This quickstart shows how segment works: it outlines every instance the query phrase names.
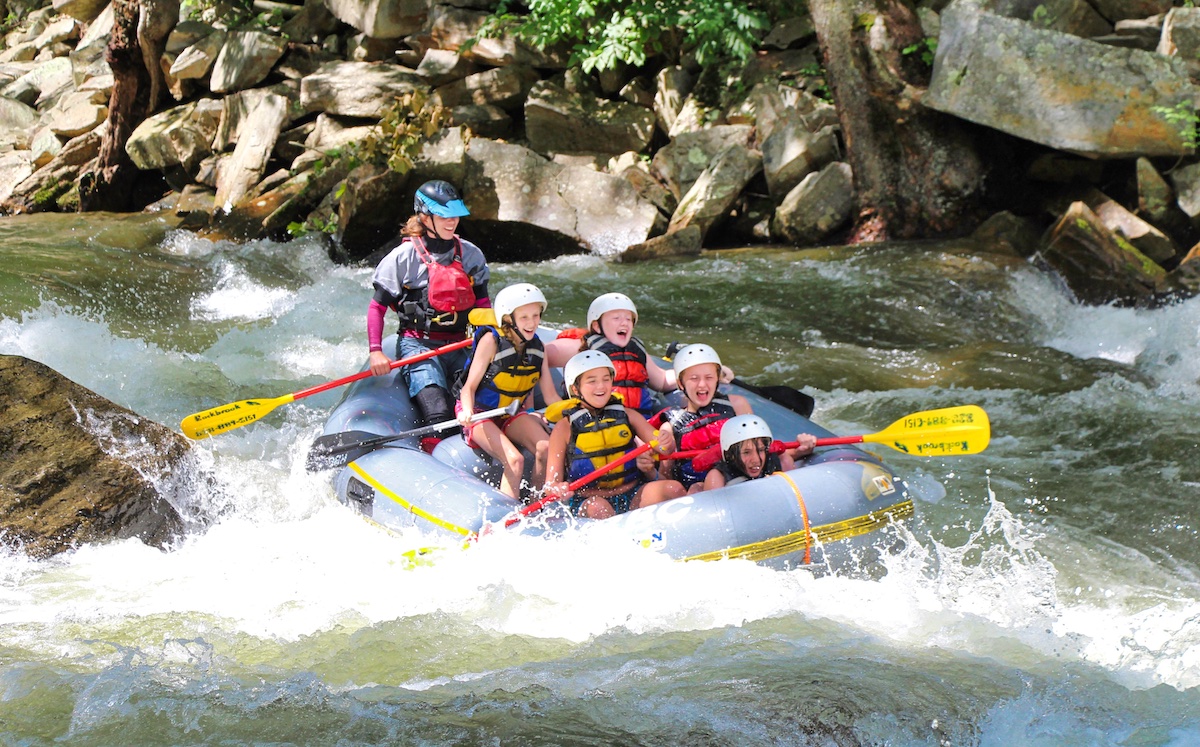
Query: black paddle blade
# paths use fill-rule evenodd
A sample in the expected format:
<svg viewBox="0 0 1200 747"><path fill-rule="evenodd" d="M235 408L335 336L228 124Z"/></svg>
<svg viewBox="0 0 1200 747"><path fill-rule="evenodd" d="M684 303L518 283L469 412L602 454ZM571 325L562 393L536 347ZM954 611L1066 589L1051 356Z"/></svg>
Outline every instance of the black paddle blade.
<svg viewBox="0 0 1200 747"><path fill-rule="evenodd" d="M775 403L787 408L807 418L811 416L815 406L814 398L792 387L781 385L756 386L735 378L733 384Z"/></svg>
<svg viewBox="0 0 1200 747"><path fill-rule="evenodd" d="M346 431L319 437L314 441L307 456L306 467L308 471L318 471L345 466L354 458L372 449L370 447L362 448L364 443L379 439L379 434L362 431Z"/></svg>

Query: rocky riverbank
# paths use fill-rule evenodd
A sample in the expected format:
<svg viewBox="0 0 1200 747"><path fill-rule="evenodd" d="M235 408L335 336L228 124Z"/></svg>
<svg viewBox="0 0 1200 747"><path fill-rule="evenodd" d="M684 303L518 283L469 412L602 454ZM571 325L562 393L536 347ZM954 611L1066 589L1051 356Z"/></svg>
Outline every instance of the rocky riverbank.
<svg viewBox="0 0 1200 747"><path fill-rule="evenodd" d="M138 123L124 147L141 175L130 197L133 209L172 211L189 227L216 237L284 239L296 231L329 230L335 255L351 262L384 247L407 214L414 185L430 177L462 184L473 214L469 232L495 260L538 259L566 252L590 251L626 260L697 253L703 247L771 242L807 246L838 241L848 228L860 200L838 111L828 99L820 46L808 15L777 20L746 67L725 78L685 61L588 75L565 66L565 55L533 50L511 37L480 38L494 3L442 3L431 0L306 0L303 5L260 1L273 19L237 28L202 18L168 19L159 58L166 93L156 112ZM989 179L983 209L955 230L1005 234L1016 249L1062 274L1081 301L1152 302L1200 288L1200 165L1195 158L1195 51L1200 48L1200 9L1173 6L1169 0L1052 0L923 0L915 6L925 40L902 54L927 67L927 84L903 94L973 134ZM114 9L99 0L55 0L53 5L9 0L10 19L18 19L0 54L0 196L8 212L76 209L80 181L88 179L104 141L114 78L106 58ZM361 161L361 145L412 124L422 143L405 174ZM397 98L434 116L405 122ZM142 13L171 14L172 4L142 0Z"/></svg>

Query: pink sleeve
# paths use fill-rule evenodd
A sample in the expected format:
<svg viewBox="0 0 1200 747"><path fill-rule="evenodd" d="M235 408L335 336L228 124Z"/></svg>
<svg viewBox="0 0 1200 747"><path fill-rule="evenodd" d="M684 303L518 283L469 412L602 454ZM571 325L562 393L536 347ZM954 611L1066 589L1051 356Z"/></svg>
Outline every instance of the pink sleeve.
<svg viewBox="0 0 1200 747"><path fill-rule="evenodd" d="M367 317L367 327L369 346L369 351L373 352L382 350L382 337L387 307L372 299L369 306Z"/></svg>

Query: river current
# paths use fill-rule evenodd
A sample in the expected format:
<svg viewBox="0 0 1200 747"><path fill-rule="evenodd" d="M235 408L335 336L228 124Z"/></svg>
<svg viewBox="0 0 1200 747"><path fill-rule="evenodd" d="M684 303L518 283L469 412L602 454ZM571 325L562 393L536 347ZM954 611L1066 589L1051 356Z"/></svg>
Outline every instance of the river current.
<svg viewBox="0 0 1200 747"><path fill-rule="evenodd" d="M588 255L493 266L492 290L526 280L546 290L553 324L580 325L591 297L619 289L639 304L638 335L657 353L673 341L707 341L751 383L794 385L817 397L814 419L838 433L876 432L911 411L963 404L980 404L992 417L992 442L981 455L936 459L880 454L917 488L917 518L879 537L893 551L876 567L839 575L766 569L744 561L680 564L633 546L505 535L467 551L441 547L414 565L403 553L446 541L433 535L387 533L339 505L325 475L307 474L303 458L339 391L284 405L258 423L197 443L197 471L161 477L163 489L187 515L205 517L166 553L133 540L83 548L43 562L0 552L0 744L813 745L1199 745L1200 733L1200 298L1153 310L1080 306L1052 279L1022 260L961 241L810 250L761 249L713 252L682 261L618 266ZM184 416L228 401L278 396L358 371L366 355L365 316L371 269L333 265L317 240L237 245L202 240L153 216L92 215L11 217L0 222L0 353L28 356L146 417L176 428Z"/></svg>

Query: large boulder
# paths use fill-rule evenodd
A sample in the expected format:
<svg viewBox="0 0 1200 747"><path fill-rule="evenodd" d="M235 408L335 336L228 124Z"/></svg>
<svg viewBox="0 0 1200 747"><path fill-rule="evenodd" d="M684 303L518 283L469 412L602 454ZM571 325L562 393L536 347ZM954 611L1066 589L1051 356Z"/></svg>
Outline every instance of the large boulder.
<svg viewBox="0 0 1200 747"><path fill-rule="evenodd" d="M263 175L279 134L287 118L288 102L285 97L270 93L261 99L246 120L231 159L224 163L218 174L215 205L227 212L250 191Z"/></svg>
<svg viewBox="0 0 1200 747"><path fill-rule="evenodd" d="M854 202L853 174L849 165L842 162L833 162L820 171L809 174L787 195L777 209L770 228L772 236L798 246L811 246L819 243L848 222L852 214Z"/></svg>
<svg viewBox="0 0 1200 747"><path fill-rule="evenodd" d="M613 255L647 239L659 213L654 205L640 197L628 180L581 166L567 166L550 161L522 146L476 138L471 141L467 150L467 173L465 185L474 220L524 225L530 237L549 231L558 237L548 237L545 245L539 246L531 240L517 258L532 259L543 255L544 247L562 247L566 243L603 255Z"/></svg>
<svg viewBox="0 0 1200 747"><path fill-rule="evenodd" d="M525 102L526 133L531 147L539 153L599 153L616 155L629 151L643 151L654 133L655 115L653 111L622 101L617 102L600 99L588 93L575 93L548 81L541 81L532 87Z"/></svg>
<svg viewBox="0 0 1200 747"><path fill-rule="evenodd" d="M509 34L487 37L481 34L484 24L494 17L491 12L457 7L438 3L431 8L425 30L407 40L410 44L414 42L422 46L422 51L432 48L456 51L468 60L492 67L501 67L513 64L520 64L538 68L564 68L567 56L558 50L538 51L520 41L515 35Z"/></svg>
<svg viewBox="0 0 1200 747"><path fill-rule="evenodd" d="M1096 9L1110 21L1115 23L1123 20L1136 19L1142 19L1168 12L1173 5L1172 0L1090 0Z"/></svg>
<svg viewBox="0 0 1200 747"><path fill-rule="evenodd" d="M762 169L762 154L743 145L733 144L718 153L681 199L670 221L668 232L675 233L688 226L698 226L703 237L728 216L732 205L748 184Z"/></svg>
<svg viewBox="0 0 1200 747"><path fill-rule="evenodd" d="M337 61L323 64L316 73L303 78L301 85L301 105L306 112L323 112L334 115L379 119L385 110L398 96L427 88L424 79L409 68L393 64Z"/></svg>
<svg viewBox="0 0 1200 747"><path fill-rule="evenodd" d="M764 172L770 194L779 202L808 174L818 170L837 159L839 150L835 127L826 127L816 133L809 132L803 120L798 117L789 117L778 123L762 144Z"/></svg>
<svg viewBox="0 0 1200 747"><path fill-rule="evenodd" d="M695 182L721 152L731 146L747 147L754 132L754 126L744 125L719 125L697 131L682 133L656 152L652 160L653 171L677 200L689 191Z"/></svg>
<svg viewBox="0 0 1200 747"><path fill-rule="evenodd" d="M186 470L189 448L183 436L115 404L65 378L41 364L18 356L0 356L0 542L41 559L86 543L135 537L153 546L163 546L182 532L185 523L178 510L159 492L155 478L167 484L169 474Z"/></svg>
<svg viewBox="0 0 1200 747"><path fill-rule="evenodd" d="M434 92L434 101L447 108L474 105L490 105L506 110L519 109L530 90L539 80L538 72L526 66L513 65L468 75L462 78L438 87Z"/></svg>
<svg viewBox="0 0 1200 747"><path fill-rule="evenodd" d="M1170 112L1190 105L1195 95L1182 62L1140 50L1114 47L1038 27L1027 22L982 11L973 3L960 1L945 9L931 83L922 103L930 107L1052 148L1094 157L1116 158L1143 155L1182 155L1192 151L1179 125L1171 120Z"/></svg>
<svg viewBox="0 0 1200 747"><path fill-rule="evenodd" d="M190 171L212 152L212 146L224 107L219 99L202 99L197 101L164 111L142 121L130 136L126 144L126 151L136 166L142 170L160 170L170 166L181 165L186 170Z"/></svg>
<svg viewBox="0 0 1200 747"><path fill-rule="evenodd" d="M227 34L211 70L210 90L217 93L225 93L253 87L266 78L287 47L287 39L257 31L235 31Z"/></svg>
<svg viewBox="0 0 1200 747"><path fill-rule="evenodd" d="M428 0L324 0L326 6L335 17L371 37L379 39L397 39L413 33L420 29L431 4Z"/></svg>

